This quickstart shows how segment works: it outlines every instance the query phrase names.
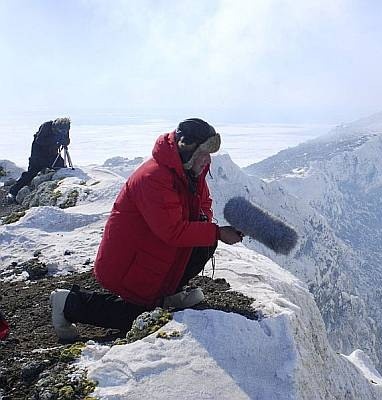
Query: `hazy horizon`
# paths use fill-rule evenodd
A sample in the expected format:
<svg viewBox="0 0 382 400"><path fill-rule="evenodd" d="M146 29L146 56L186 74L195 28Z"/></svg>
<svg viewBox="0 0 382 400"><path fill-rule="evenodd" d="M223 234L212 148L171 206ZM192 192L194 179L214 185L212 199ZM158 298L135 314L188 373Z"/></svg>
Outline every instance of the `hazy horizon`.
<svg viewBox="0 0 382 400"><path fill-rule="evenodd" d="M136 157L149 157L155 141L158 136L175 128L177 122L173 120L142 120L137 117L128 123L111 124L97 123L87 124L73 121L70 132L71 142L69 149L73 162L77 167L92 164L102 165L108 158L121 157L132 159ZM216 128L222 135L221 153L228 153L234 162L242 168L270 156L285 148L295 146L305 141L327 133L331 126L318 124L216 124ZM40 123L36 120L34 125L31 121L21 123L15 122L7 124L0 120L0 159L10 160L23 168L27 167L33 135L37 130Z"/></svg>

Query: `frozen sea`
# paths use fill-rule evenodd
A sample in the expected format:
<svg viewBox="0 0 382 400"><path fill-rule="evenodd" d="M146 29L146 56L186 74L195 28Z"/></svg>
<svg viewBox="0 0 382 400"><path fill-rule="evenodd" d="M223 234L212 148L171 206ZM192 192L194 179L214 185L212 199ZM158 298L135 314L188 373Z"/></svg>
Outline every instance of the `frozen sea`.
<svg viewBox="0 0 382 400"><path fill-rule="evenodd" d="M94 164L102 164L106 159L117 156L126 157L130 159L140 156L145 157L150 155L154 141L161 134L172 130L177 126L177 121L133 117L115 118L110 117L90 123L81 118L72 118L72 124L70 133L71 141L69 151L74 165L84 166ZM234 162L242 167L264 159L286 148L295 146L301 143L327 133L333 127L329 125L305 124L273 124L269 123L221 124L210 121L222 135L222 146L220 151L229 153ZM0 125L0 159L11 160L21 167L26 168L33 136L41 123L49 119L29 118L1 120Z"/></svg>

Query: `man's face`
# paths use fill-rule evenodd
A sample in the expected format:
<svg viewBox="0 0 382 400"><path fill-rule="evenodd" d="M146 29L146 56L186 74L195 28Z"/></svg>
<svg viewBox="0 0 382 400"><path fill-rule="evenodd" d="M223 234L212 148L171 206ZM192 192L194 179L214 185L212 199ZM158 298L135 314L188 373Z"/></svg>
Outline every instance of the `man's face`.
<svg viewBox="0 0 382 400"><path fill-rule="evenodd" d="M199 176L205 167L206 165L211 163L211 158L210 153L206 152L201 152L201 153L197 155L192 165L191 171L192 170L195 176Z"/></svg>

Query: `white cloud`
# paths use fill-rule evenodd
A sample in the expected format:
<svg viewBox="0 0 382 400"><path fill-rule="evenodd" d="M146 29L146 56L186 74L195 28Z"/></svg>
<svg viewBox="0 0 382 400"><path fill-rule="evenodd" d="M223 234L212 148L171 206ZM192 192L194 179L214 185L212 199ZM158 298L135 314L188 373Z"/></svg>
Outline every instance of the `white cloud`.
<svg viewBox="0 0 382 400"><path fill-rule="evenodd" d="M382 29L376 21L377 12L381 7L370 2L281 0L135 0L84 0L80 1L68 0L67 17L48 19L50 10L34 8L32 15L33 25L23 14L22 6L12 6L12 15L21 14L20 32L8 30L1 47L13 50L12 61L0 67L1 75L14 74L15 79L5 86L9 101L17 103L12 87L23 85L24 99L32 104L36 97L24 88L29 82L33 91L41 87L40 102L83 104L90 106L107 107L130 105L145 106L146 110L163 107L178 109L201 109L211 107L240 111L250 119L254 108L260 119L279 119L281 115L290 115L292 119L307 118L332 118L346 113L347 107L362 111L366 106L374 110L382 101L380 74L382 59L381 41ZM58 41L67 53L61 59L62 53L48 50ZM22 56L23 49L27 49L28 59ZM63 86L70 88L70 93L64 92ZM20 67L27 60L28 68Z"/></svg>

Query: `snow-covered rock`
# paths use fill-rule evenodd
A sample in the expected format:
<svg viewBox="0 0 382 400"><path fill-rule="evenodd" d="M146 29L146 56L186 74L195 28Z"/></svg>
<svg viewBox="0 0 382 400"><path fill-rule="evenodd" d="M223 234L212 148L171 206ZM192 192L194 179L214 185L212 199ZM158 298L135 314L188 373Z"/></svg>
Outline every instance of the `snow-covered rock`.
<svg viewBox="0 0 382 400"><path fill-rule="evenodd" d="M50 273L64 273L70 271L82 271L85 263L91 265L90 261L94 260L105 222L114 200L125 180L121 176L109 171L100 170L95 167L85 171L79 168L74 170L62 169L53 174L52 181L42 182L37 188L50 184L54 186L48 191L50 196L55 196L55 206L45 206L33 207L25 212L25 216L15 223L6 225L0 225L0 271L8 267L12 262L21 263L31 258L36 249L41 251L40 259L48 265ZM65 204L70 200L74 190L76 194L76 201L67 209ZM66 249L71 249L70 255L63 257ZM36 202L44 199L36 195ZM14 278L19 279L19 275Z"/></svg>
<svg viewBox="0 0 382 400"><path fill-rule="evenodd" d="M8 160L0 160L0 185L6 183L10 180L14 181L15 180L19 178L21 174L24 170L12 162Z"/></svg>
<svg viewBox="0 0 382 400"><path fill-rule="evenodd" d="M103 399L127 398L132 399L206 399L313 400L350 399L365 400L380 399L382 395L381 377L369 361L362 366L360 360L364 359L359 350L358 362L353 355L346 357L333 351L329 346L321 316L310 294L297 279L268 259L245 248L241 245L234 246L220 245L216 255L218 266L217 277L224 277L231 283L232 289L254 298L253 306L262 309L265 316L262 320L249 320L240 315L213 310L187 310L175 313L174 319L160 329L171 339L159 338L156 332L139 341L125 345L107 346L89 342L78 365L88 370L88 376L98 382L95 395ZM178 333L171 338L173 332Z"/></svg>
<svg viewBox="0 0 382 400"><path fill-rule="evenodd" d="M114 172L126 178L129 176L133 169L134 169L142 163L144 159L141 157L135 157L134 159L130 159L122 157L117 156L106 160L102 166L105 167L109 170Z"/></svg>

